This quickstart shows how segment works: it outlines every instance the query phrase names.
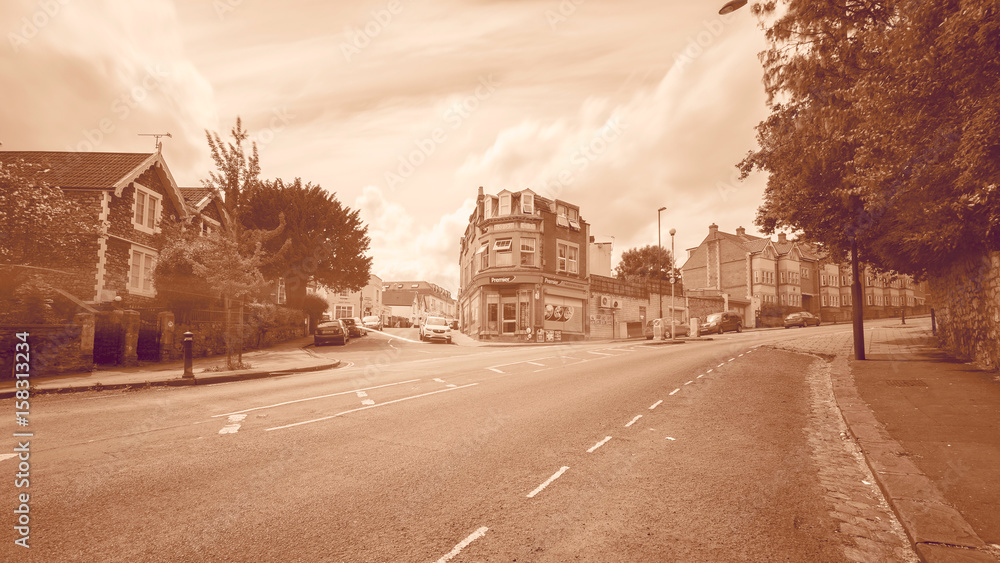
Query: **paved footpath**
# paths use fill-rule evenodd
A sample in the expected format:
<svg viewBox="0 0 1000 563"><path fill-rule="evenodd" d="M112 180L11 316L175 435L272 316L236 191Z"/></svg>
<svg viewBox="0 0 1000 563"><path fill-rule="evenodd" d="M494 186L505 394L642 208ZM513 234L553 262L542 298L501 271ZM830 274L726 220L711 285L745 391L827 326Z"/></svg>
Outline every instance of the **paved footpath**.
<svg viewBox="0 0 1000 563"><path fill-rule="evenodd" d="M884 496L902 524L919 557L927 562L1000 562L1000 376L950 359L938 350L927 318L866 329L866 361L853 361L853 340L849 326L841 333L795 339L774 347L819 355L829 360L834 395L851 435L861 451ZM865 516L861 503L844 501L841 531L853 537L860 548L851 558L857 561L895 560L885 550L886 524Z"/></svg>

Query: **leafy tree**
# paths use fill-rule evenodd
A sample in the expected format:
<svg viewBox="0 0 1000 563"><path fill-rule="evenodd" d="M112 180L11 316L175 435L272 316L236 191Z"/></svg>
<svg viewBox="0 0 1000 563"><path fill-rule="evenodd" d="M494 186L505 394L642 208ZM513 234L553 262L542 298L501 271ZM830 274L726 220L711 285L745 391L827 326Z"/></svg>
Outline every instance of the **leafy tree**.
<svg viewBox="0 0 1000 563"><path fill-rule="evenodd" d="M620 263L615 267L615 277L622 280L629 281L669 280L671 269L676 275L680 274L669 251L659 246L649 245L644 247L630 249L623 252Z"/></svg>
<svg viewBox="0 0 1000 563"><path fill-rule="evenodd" d="M771 115L757 127L759 150L750 153L740 164L744 177L756 168L770 174L756 222L766 234L782 229L798 231L839 261L851 252L879 270L894 270L919 276L939 271L964 252L998 247L1000 240L1000 196L996 188L1000 174L1000 149L995 132L1000 116L998 91L1000 27L996 4L982 0L937 3L914 0L788 0L779 17L776 0L754 5L759 16L772 21L766 32L772 47L763 56Z"/></svg>
<svg viewBox="0 0 1000 563"><path fill-rule="evenodd" d="M229 132L234 142L224 143L218 133L205 131L212 158L218 170L209 174L209 179L202 182L206 187L219 190L224 194L225 206L232 217L240 207L243 194L255 188L259 184L260 167L256 143L251 142L249 147L244 147L250 133L242 128L241 118L237 117L236 126ZM249 148L250 154L246 154Z"/></svg>
<svg viewBox="0 0 1000 563"><path fill-rule="evenodd" d="M80 204L69 197L59 187L52 187L37 179L38 166L22 163L0 163L0 265L11 265L43 267L58 267L75 260L81 246L88 241L92 241L97 231L96 217L90 217Z"/></svg>
<svg viewBox="0 0 1000 563"><path fill-rule="evenodd" d="M265 181L246 195L239 214L239 221L246 229L272 229L279 222L278 213L284 213L287 225L282 233L264 245L265 250L276 254L281 246L286 251L262 269L269 278L285 278L288 305L300 309L306 294L306 284L312 280L335 290L359 290L367 284L370 276L371 258L364 255L370 244L366 226L362 224L358 212L342 205L333 194L314 184L306 183L297 178L293 182Z"/></svg>

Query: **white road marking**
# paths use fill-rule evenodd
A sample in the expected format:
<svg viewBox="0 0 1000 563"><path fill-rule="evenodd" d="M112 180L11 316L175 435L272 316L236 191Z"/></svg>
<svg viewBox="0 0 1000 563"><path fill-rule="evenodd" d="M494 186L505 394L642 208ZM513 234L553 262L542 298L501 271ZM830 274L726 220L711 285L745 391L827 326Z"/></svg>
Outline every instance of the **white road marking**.
<svg viewBox="0 0 1000 563"><path fill-rule="evenodd" d="M359 391L363 391L420 381L420 378L411 380L387 384L356 390L347 391L289 401L275 404L247 409L230 413L216 415L212 415L212 418L227 416L271 408L307 401L354 393Z"/></svg>
<svg viewBox="0 0 1000 563"><path fill-rule="evenodd" d="M524 363L526 363L537 366L545 366L545 364L540 363L536 362L528 361Z"/></svg>
<svg viewBox="0 0 1000 563"><path fill-rule="evenodd" d="M709 369L705 372L707 373L711 373L713 370L714 369Z"/></svg>
<svg viewBox="0 0 1000 563"><path fill-rule="evenodd" d="M745 355L742 353L737 357L742 357Z"/></svg>
<svg viewBox="0 0 1000 563"><path fill-rule="evenodd" d="M0 454L0 461L2 461L16 457L17 457L17 454L12 453L10 454Z"/></svg>
<svg viewBox="0 0 1000 563"><path fill-rule="evenodd" d="M433 381L440 383L445 383L445 381L444 380L439 378L435 378Z"/></svg>
<svg viewBox="0 0 1000 563"><path fill-rule="evenodd" d="M367 399L361 402L364 405L374 405L375 403L375 401L370 399Z"/></svg>
<svg viewBox="0 0 1000 563"><path fill-rule="evenodd" d="M704 376L704 374L701 374L696 377L698 378L703 378Z"/></svg>
<svg viewBox="0 0 1000 563"><path fill-rule="evenodd" d="M485 526L478 529L454 547L451 551L440 558L436 563L445 563L456 556L466 547L478 538L483 537L488 530Z"/></svg>
<svg viewBox="0 0 1000 563"><path fill-rule="evenodd" d="M490 367L492 368L487 368L488 370L503 374L504 372L498 369L494 368Z"/></svg>
<svg viewBox="0 0 1000 563"><path fill-rule="evenodd" d="M455 384L447 384L446 387L457 387L457 385Z"/></svg>
<svg viewBox="0 0 1000 563"><path fill-rule="evenodd" d="M587 453L591 453L606 443L611 439L612 439L612 436L608 436L603 439L587 450Z"/></svg>
<svg viewBox="0 0 1000 563"><path fill-rule="evenodd" d="M721 363L717 365L717 367L721 367L724 366L724 363Z"/></svg>
<svg viewBox="0 0 1000 563"><path fill-rule="evenodd" d="M663 402L663 400L659 400L651 406L650 405L649 410L653 410L654 409Z"/></svg>
<svg viewBox="0 0 1000 563"><path fill-rule="evenodd" d="M637 415L629 422L625 425L625 427L629 427L632 425L641 418L642 418L642 415Z"/></svg>
<svg viewBox="0 0 1000 563"><path fill-rule="evenodd" d="M727 361L730 362L731 362L735 360L737 358L731 358Z"/></svg>
<svg viewBox="0 0 1000 563"><path fill-rule="evenodd" d="M287 425L265 429L265 431L270 431L288 428L327 420L351 413L387 405L434 394L456 390L478 385L478 383L473 383L458 387L443 389L435 391L385 402L384 403L352 409L324 417L295 423Z"/></svg>
<svg viewBox="0 0 1000 563"><path fill-rule="evenodd" d="M227 421L229 424L220 429L219 434L236 434L241 426L241 422L246 418L247 414L235 414L230 416L229 416Z"/></svg>
<svg viewBox="0 0 1000 563"><path fill-rule="evenodd" d="M692 381L689 381L684 384L685 385L689 385L693 383L693 379Z"/></svg>
<svg viewBox="0 0 1000 563"><path fill-rule="evenodd" d="M668 437L670 436L666 437L666 439L672 441L676 441L676 439L672 437Z"/></svg>
<svg viewBox="0 0 1000 563"><path fill-rule="evenodd" d="M668 395L673 395L680 391L680 388L677 388Z"/></svg>
<svg viewBox="0 0 1000 563"><path fill-rule="evenodd" d="M565 471L569 469L569 466L564 466L543 483L538 487L527 495L527 498L532 498L543 490L556 479L562 475Z"/></svg>
<svg viewBox="0 0 1000 563"><path fill-rule="evenodd" d="M605 356L612 356L615 354L603 353L605 352L592 351L588 351L588 353Z"/></svg>
<svg viewBox="0 0 1000 563"><path fill-rule="evenodd" d="M356 391L358 398L364 398L368 396L366 392L364 391Z"/></svg>
<svg viewBox="0 0 1000 563"><path fill-rule="evenodd" d="M637 350L629 348L623 348L618 350L626 352L637 352Z"/></svg>

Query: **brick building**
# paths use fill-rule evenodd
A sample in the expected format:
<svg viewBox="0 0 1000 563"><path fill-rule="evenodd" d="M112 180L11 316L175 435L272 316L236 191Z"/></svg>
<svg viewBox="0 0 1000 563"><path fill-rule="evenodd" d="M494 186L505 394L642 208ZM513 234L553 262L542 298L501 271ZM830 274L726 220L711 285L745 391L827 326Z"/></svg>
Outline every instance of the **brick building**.
<svg viewBox="0 0 1000 563"><path fill-rule="evenodd" d="M472 337L487 340L516 341L545 339L582 340L589 334L588 246L590 226L581 218L579 207L564 201L546 199L527 189L517 192L502 190L496 195L485 194L480 186L475 209L470 216L465 234L460 241L459 263L461 271L458 310L462 331Z"/></svg>
<svg viewBox="0 0 1000 563"><path fill-rule="evenodd" d="M712 224L706 237L698 247L688 249L688 258L682 268L682 274L691 296L723 298L725 309L741 313L748 326L752 326L760 313L778 313L802 310L812 312L828 322L850 320L852 312L850 264L833 262L825 257L812 245L795 240L789 240L785 234L779 234L776 241L747 234L742 227L737 228L735 234L720 232L717 225ZM888 274L877 275L866 266L862 285L865 296L865 317L870 318L897 316L904 311L908 314L925 312L925 285L915 283L908 276Z"/></svg>
<svg viewBox="0 0 1000 563"><path fill-rule="evenodd" d="M75 260L58 268L66 274L49 276L49 281L83 302L93 304L119 300L124 308L148 306L155 297L152 274L159 249L154 239L161 220L168 217L189 218L191 214L183 196L160 153L45 152L41 151L0 151L0 162L9 163L20 161L38 166L37 180L62 189L67 196L81 203L93 222L102 226L102 232L80 248Z"/></svg>

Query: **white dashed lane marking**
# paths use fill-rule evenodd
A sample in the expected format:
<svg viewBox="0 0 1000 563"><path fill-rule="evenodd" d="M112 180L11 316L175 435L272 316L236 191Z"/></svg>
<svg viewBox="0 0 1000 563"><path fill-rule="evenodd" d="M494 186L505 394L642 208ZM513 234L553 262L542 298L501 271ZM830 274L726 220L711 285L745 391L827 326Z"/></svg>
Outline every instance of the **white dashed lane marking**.
<svg viewBox="0 0 1000 563"><path fill-rule="evenodd" d="M663 400L659 400L648 408L650 409L648 410L652 410L654 409L663 402Z"/></svg>
<svg viewBox="0 0 1000 563"><path fill-rule="evenodd" d="M669 394L671 396L679 392L680 390L680 388L677 388Z"/></svg>
<svg viewBox="0 0 1000 563"><path fill-rule="evenodd" d="M684 384L685 385L689 385L693 383L693 379L692 381L689 381Z"/></svg>
<svg viewBox="0 0 1000 563"><path fill-rule="evenodd" d="M612 436L608 436L603 439L587 450L587 453L591 453L606 443L611 439L612 439Z"/></svg>
<svg viewBox="0 0 1000 563"><path fill-rule="evenodd" d="M4 460L13 458L17 456L17 454L10 453L12 454L0 454L0 461L4 461Z"/></svg>
<svg viewBox="0 0 1000 563"><path fill-rule="evenodd" d="M496 368L486 368L490 370L490 371L494 371L494 372L503 374L504 372Z"/></svg>
<svg viewBox="0 0 1000 563"><path fill-rule="evenodd" d="M454 547L451 551L440 558L436 563L445 563L456 556L466 547L478 538L483 537L488 530L488 527L483 526L471 534L461 542Z"/></svg>
<svg viewBox="0 0 1000 563"><path fill-rule="evenodd" d="M550 484L555 480L561 476L565 471L569 469L569 466L564 466L560 469L548 479L531 492L527 494L527 498L532 498L542 491Z"/></svg>
<svg viewBox="0 0 1000 563"><path fill-rule="evenodd" d="M669 437L669 436L664 439L671 441L676 441L676 439L672 437Z"/></svg>
<svg viewBox="0 0 1000 563"><path fill-rule="evenodd" d="M283 402L264 406L251 408L225 414L213 415L212 418L216 418L226 416L251 412L253 411L278 407L291 404L342 395L386 387L415 382L420 381L419 379L414 379L395 383L391 383L357 390L346 391Z"/></svg>
<svg viewBox="0 0 1000 563"><path fill-rule="evenodd" d="M536 362L528 361L524 363L527 363L531 365L540 366L544 367L546 365L544 364Z"/></svg>
<svg viewBox="0 0 1000 563"><path fill-rule="evenodd" d="M592 351L588 351L588 353L605 356L612 356L615 354L603 353L605 352Z"/></svg>
<svg viewBox="0 0 1000 563"><path fill-rule="evenodd" d="M631 421L626 424L625 423L625 427L629 427L632 425L641 418L642 418L642 415L636 415Z"/></svg>

